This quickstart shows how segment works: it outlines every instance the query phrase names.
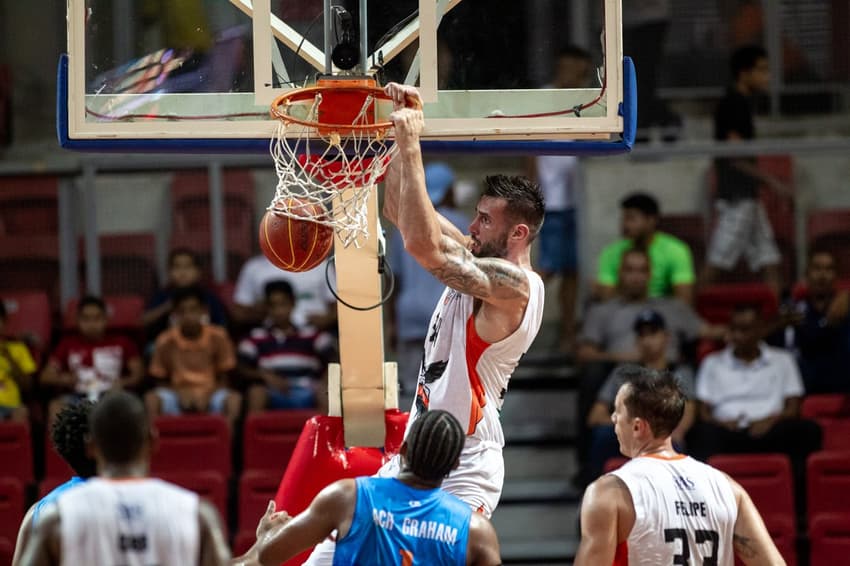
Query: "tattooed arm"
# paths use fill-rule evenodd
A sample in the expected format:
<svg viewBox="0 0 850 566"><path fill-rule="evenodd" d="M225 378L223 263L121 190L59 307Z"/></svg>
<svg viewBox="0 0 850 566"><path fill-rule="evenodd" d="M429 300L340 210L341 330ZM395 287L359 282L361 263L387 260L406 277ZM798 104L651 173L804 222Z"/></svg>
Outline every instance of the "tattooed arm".
<svg viewBox="0 0 850 566"><path fill-rule="evenodd" d="M758 511L746 491L736 481L729 479L735 494L738 506L738 514L734 530L733 541L734 551L737 557L747 566L774 566L785 565L785 562L775 545Z"/></svg>

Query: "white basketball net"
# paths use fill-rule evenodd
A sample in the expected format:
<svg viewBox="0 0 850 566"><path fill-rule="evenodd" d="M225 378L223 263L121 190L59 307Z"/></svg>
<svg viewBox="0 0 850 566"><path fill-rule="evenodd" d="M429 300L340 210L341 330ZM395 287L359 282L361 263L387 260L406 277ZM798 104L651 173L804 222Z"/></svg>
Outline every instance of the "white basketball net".
<svg viewBox="0 0 850 566"><path fill-rule="evenodd" d="M367 205L370 190L382 177L397 148L385 129L351 130L341 132L328 132L279 120L275 135L271 140L270 153L274 160L278 181L274 198L268 209L293 218L313 221L333 228L345 247L353 244L360 246L361 237L368 238ZM323 94L317 93L312 100L284 104L277 110L304 121L317 122ZM306 214L304 209L291 211L279 204L293 197L321 204L328 214ZM363 104L351 125L366 125L376 99L367 94Z"/></svg>

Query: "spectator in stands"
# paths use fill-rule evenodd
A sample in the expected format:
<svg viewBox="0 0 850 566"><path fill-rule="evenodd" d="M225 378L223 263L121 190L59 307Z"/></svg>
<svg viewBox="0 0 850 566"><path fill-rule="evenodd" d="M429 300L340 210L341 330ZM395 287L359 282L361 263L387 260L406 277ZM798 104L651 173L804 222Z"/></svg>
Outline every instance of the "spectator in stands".
<svg viewBox="0 0 850 566"><path fill-rule="evenodd" d="M685 436L693 424L697 413L694 376L692 368L686 364L676 363L668 359L668 347L670 339L663 316L655 310L647 309L640 312L634 322L633 327L637 335L638 363L643 367L661 372L670 372L677 380L687 399L684 414L679 424L672 433L673 444L681 451L685 446ZM601 475L606 460L621 455L611 419L617 392L630 373L639 367L633 364L624 364L617 367L609 376L600 390L588 416L587 423L591 435L590 444L589 475L585 480L590 481Z"/></svg>
<svg viewBox="0 0 850 566"><path fill-rule="evenodd" d="M253 329L248 336L239 343L238 352L241 376L253 382L247 391L249 412L261 412L267 409L320 408L322 413L327 413L327 363L336 358L335 340L329 333L311 328L300 328L292 323L291 316L296 304L294 292L288 281L270 281L266 286L267 317L263 326Z"/></svg>
<svg viewBox="0 0 850 566"><path fill-rule="evenodd" d="M185 248L178 248L171 251L168 261L168 280L166 286L158 290L150 300L142 318L142 323L149 341L153 340L168 328L173 308L173 295L176 290L193 286L200 286L202 275L201 267L195 253ZM216 294L203 288L205 302L210 322L217 325L227 326L227 316L226 309Z"/></svg>
<svg viewBox="0 0 850 566"><path fill-rule="evenodd" d="M783 312L784 331L782 337L785 346L795 352L807 393L850 393L850 377L847 372L850 365L850 292L836 289L836 259L829 250L815 248L810 252L806 276L806 291L805 296Z"/></svg>
<svg viewBox="0 0 850 566"><path fill-rule="evenodd" d="M581 376L578 401L577 426L580 432L579 451L584 456L588 450L586 423L587 416L601 386L616 364L639 362L640 356L637 346L637 337L633 324L639 313L646 309L656 310L664 318L669 337L666 360L676 363L684 362L683 347L695 342L699 338L719 338L725 335L725 328L704 323L688 304L672 297L649 297L649 288L651 275L649 254L641 248L632 248L624 251L617 279L617 294L605 302L594 304L587 312L579 337L577 359L581 365Z"/></svg>
<svg viewBox="0 0 850 566"><path fill-rule="evenodd" d="M546 218L539 235L540 248L538 269L547 286L554 275L559 278L558 298L560 319L559 348L563 353L574 353L576 337L575 311L576 307L578 284L577 274L578 256L576 209L580 179L580 162L576 156L552 155L532 158L529 177L539 183L544 198ZM592 68L591 54L579 47L570 45L563 48L558 55L553 83L547 88L584 88L589 86Z"/></svg>
<svg viewBox="0 0 850 566"><path fill-rule="evenodd" d="M700 403L700 421L694 426L690 447L693 456L703 459L718 453L760 453L775 452L788 454L794 468L799 494L805 491L804 474L807 456L821 447L821 430L815 422L799 419L803 385L799 371L790 353L767 345L758 339L763 335L762 322L758 308L752 305L740 305L733 310L729 329L730 343L727 348L706 357L698 371L696 389L697 397Z"/></svg>
<svg viewBox="0 0 850 566"><path fill-rule="evenodd" d="M746 255L751 271L762 271L765 281L779 297L782 283L779 268L781 257L775 242L772 228L759 197L759 185L763 184L789 198L793 196L789 187L774 177L759 170L755 157L716 158L715 167L717 180L716 199L717 222L709 242L706 265L702 275L702 284L711 284L721 270L726 271L733 269L742 255ZM714 134L717 141L738 142L755 138L752 102L754 95L767 91L770 79L767 51L757 45L738 48L730 58L733 83L714 111Z"/></svg>
<svg viewBox="0 0 850 566"><path fill-rule="evenodd" d="M155 378L167 381L145 396L145 402L149 415L153 417L163 414L172 415L188 412L210 412L224 415L232 427L241 412L241 395L227 387L228 375L236 366L234 347L227 333L223 328L205 322L206 314L203 291L195 286L176 290L173 297L175 324L157 338L149 369L149 373Z"/></svg>
<svg viewBox="0 0 850 566"><path fill-rule="evenodd" d="M392 325L389 334L393 335L398 363L398 376L401 387L401 394L412 403L416 391L423 354L423 345L433 311L445 287L405 251L400 232L396 230L392 235L390 249L390 263L396 278L396 291L390 304ZM456 227L465 231L469 225L469 218L455 207L454 192L455 174L446 163L436 162L425 166L425 183L431 201L439 213ZM402 405L406 410L409 405Z"/></svg>
<svg viewBox="0 0 850 566"><path fill-rule="evenodd" d="M28 348L24 343L6 336L6 330L7 314L4 303L0 299L0 420L9 420L27 423L29 416L28 408L23 404L21 393L30 387L32 375L38 368Z"/></svg>
<svg viewBox="0 0 850 566"><path fill-rule="evenodd" d="M125 336L109 332L106 305L99 297L88 296L79 301L77 311L77 331L63 337L49 358L41 375L41 383L59 390L61 394L50 401L48 408L48 420L52 423L55 416L64 405L86 399L95 401L111 389L137 388L140 384L144 373L143 363L136 345Z"/></svg>
<svg viewBox="0 0 850 566"><path fill-rule="evenodd" d="M622 216L621 225L623 237L603 249L598 259L598 274L595 287L595 295L600 299L606 299L616 295L619 269L624 252L630 249L637 248L646 250L651 262L651 278L649 282L649 297L673 296L688 304L692 304L695 278L691 252L687 244L673 236L657 230L660 212L657 200L646 193L632 193L621 201Z"/></svg>
<svg viewBox="0 0 850 566"><path fill-rule="evenodd" d="M233 316L239 324L251 326L261 324L266 314L265 287L268 282L284 279L291 284L295 293L297 307L293 314L293 323L300 327L311 326L320 330L336 331L336 300L328 287L325 276L325 264L308 271L296 273L284 271L272 264L262 253L246 261L240 272L234 289L233 300Z"/></svg>

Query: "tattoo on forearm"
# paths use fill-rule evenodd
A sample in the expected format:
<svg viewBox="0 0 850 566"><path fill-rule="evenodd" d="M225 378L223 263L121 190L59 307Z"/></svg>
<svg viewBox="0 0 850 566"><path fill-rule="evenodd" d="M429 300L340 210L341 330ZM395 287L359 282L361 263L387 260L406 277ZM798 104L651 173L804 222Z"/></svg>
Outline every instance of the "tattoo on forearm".
<svg viewBox="0 0 850 566"><path fill-rule="evenodd" d="M441 251L444 257L444 263L429 270L435 277L453 289L482 299L493 298L508 300L525 296L528 292L528 280L521 268L504 260L493 258L477 258L459 243L444 235L441 242Z"/></svg>
<svg viewBox="0 0 850 566"><path fill-rule="evenodd" d="M743 536L737 534L733 534L733 545L736 552L741 558L755 558L758 554L751 538Z"/></svg>

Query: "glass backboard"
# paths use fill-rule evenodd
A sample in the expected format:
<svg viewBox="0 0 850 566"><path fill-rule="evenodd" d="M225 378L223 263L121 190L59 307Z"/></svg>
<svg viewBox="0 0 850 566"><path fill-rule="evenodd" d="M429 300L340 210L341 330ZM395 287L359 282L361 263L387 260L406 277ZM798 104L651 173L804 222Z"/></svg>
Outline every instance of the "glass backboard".
<svg viewBox="0 0 850 566"><path fill-rule="evenodd" d="M630 147L634 107L633 70L621 51L621 0L518 1L514 0L396 0L389 2L346 0L148 0L144 2L94 0L68 0L68 52L59 65L59 136L66 148L105 150L265 150L276 126L267 109L275 97L287 90L314 84L318 76L374 75L381 85L391 80L419 86L427 122L422 141L434 149L488 151L492 148L549 148L552 152L623 151ZM378 104L377 113L386 115L392 109ZM339 67L354 61L350 71Z"/></svg>

